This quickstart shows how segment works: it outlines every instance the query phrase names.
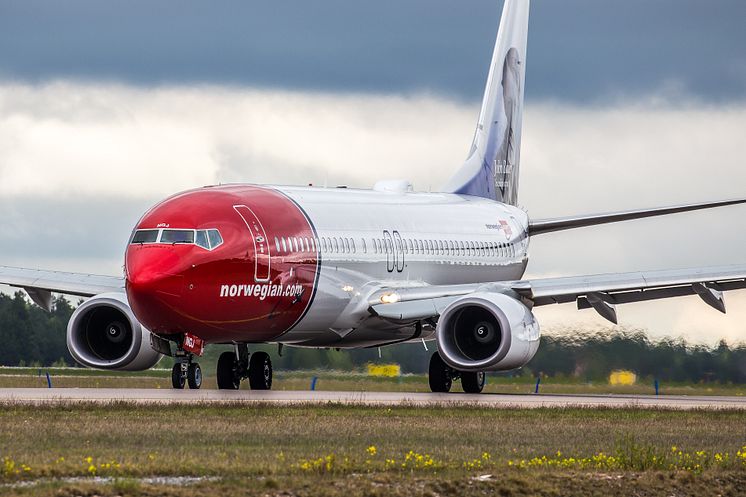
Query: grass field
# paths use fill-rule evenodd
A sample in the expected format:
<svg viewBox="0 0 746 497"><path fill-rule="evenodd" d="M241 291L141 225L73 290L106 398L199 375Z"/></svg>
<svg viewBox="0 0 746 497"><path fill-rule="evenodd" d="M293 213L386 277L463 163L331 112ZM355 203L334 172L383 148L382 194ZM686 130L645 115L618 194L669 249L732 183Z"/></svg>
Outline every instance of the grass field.
<svg viewBox="0 0 746 497"><path fill-rule="evenodd" d="M123 403L104 406L88 404L31 406L8 403L0 406L0 495L68 496L79 495L361 495L599 495L742 495L746 484L746 418L742 412L720 411L681 412L656 410L556 409L513 410L470 407L428 408L343 406L288 406L225 404L138 406ZM194 477L185 482L171 477Z"/></svg>
<svg viewBox="0 0 746 497"><path fill-rule="evenodd" d="M0 368L0 388L34 387L47 388L46 373L49 371L53 387L110 388L170 388L170 370L158 369L136 373L98 371L82 368ZM371 377L359 372L310 371L294 372L276 371L273 386L274 390L309 390L312 378L317 377L316 390L351 391L394 391L427 392L429 388L426 375L404 375L397 378ZM642 381L630 386L612 386L605 382L590 383L568 378L543 378L539 389L543 393L596 394L651 394L655 392L652 382ZM746 395L746 385L702 384L664 384L660 385L660 394L681 395L715 395L738 396ZM485 391L493 393L529 393L535 390L535 379L528 377L489 376ZM205 376L203 388L216 388L214 372L204 371ZM459 390L461 386L457 381L452 389ZM244 381L243 388L248 388Z"/></svg>

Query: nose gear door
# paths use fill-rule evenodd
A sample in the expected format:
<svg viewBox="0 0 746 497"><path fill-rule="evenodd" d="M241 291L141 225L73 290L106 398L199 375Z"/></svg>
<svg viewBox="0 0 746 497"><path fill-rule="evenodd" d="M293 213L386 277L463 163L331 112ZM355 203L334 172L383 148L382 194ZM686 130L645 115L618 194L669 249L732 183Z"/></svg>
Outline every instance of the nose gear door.
<svg viewBox="0 0 746 497"><path fill-rule="evenodd" d="M270 270L271 258L269 241L265 230L261 222L254 212L248 207L244 205L238 205L233 207L241 217L249 230L254 249L254 276L255 282L268 282L270 279Z"/></svg>

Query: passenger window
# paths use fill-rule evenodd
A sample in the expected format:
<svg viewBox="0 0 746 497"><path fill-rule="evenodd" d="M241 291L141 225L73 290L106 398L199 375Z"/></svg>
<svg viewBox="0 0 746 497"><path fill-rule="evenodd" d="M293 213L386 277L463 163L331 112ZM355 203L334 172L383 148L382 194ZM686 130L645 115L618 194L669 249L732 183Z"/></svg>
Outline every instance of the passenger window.
<svg viewBox="0 0 746 497"><path fill-rule="evenodd" d="M207 231L210 244L211 250L213 250L224 243L222 237L217 229L211 229Z"/></svg>
<svg viewBox="0 0 746 497"><path fill-rule="evenodd" d="M137 230L134 234L131 243L134 244L138 243L142 244L147 243L153 243L157 242L159 230L155 229L151 230Z"/></svg>
<svg viewBox="0 0 746 497"><path fill-rule="evenodd" d="M310 252L310 243L308 238L304 237L303 239L305 246L305 248L306 252Z"/></svg>
<svg viewBox="0 0 746 497"><path fill-rule="evenodd" d="M206 230L197 230L196 235L195 244L205 249L209 250L209 243ZM277 243L277 238L275 238L275 242Z"/></svg>
<svg viewBox="0 0 746 497"><path fill-rule="evenodd" d="M348 238L343 238L342 241L343 241L344 251L346 253L350 253L350 248Z"/></svg>
<svg viewBox="0 0 746 497"><path fill-rule="evenodd" d="M332 238L333 242L333 248L335 253L338 253L339 251L339 246L337 238L338 237L334 237Z"/></svg>
<svg viewBox="0 0 746 497"><path fill-rule="evenodd" d="M280 237L282 247L282 251L285 252L287 252L288 251L285 239L284 237Z"/></svg>
<svg viewBox="0 0 746 497"><path fill-rule="evenodd" d="M280 245L279 241L277 237L274 237L274 239L276 247L277 252L280 252ZM199 231L197 234L197 243L199 246Z"/></svg>
<svg viewBox="0 0 746 497"><path fill-rule="evenodd" d="M195 234L194 230L163 230L161 237L161 243L174 244L194 244Z"/></svg>
<svg viewBox="0 0 746 497"><path fill-rule="evenodd" d="M366 243L364 238L361 238L361 245L363 253L367 253L367 248Z"/></svg>
<svg viewBox="0 0 746 497"><path fill-rule="evenodd" d="M353 238L349 238L349 241L352 253L356 253L356 249L354 240Z"/></svg>

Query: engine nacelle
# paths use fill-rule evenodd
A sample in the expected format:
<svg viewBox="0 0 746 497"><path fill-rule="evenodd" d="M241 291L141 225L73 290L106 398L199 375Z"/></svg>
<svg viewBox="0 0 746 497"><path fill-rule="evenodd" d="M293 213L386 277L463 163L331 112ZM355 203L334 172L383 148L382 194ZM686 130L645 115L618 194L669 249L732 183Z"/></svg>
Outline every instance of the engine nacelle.
<svg viewBox="0 0 746 497"><path fill-rule="evenodd" d="M81 304L72 315L67 328L67 343L69 351L76 361L87 367L110 370L142 371L157 365L162 355L151 347L149 331L140 325L129 306L124 293L108 293L96 296Z"/></svg>
<svg viewBox="0 0 746 497"><path fill-rule="evenodd" d="M540 336L539 325L531 311L522 303L514 298L503 294L483 292L468 295L458 299L449 305L440 316L437 326L436 335L439 352L445 363L459 371L502 371L520 368L530 361L538 349Z"/></svg>

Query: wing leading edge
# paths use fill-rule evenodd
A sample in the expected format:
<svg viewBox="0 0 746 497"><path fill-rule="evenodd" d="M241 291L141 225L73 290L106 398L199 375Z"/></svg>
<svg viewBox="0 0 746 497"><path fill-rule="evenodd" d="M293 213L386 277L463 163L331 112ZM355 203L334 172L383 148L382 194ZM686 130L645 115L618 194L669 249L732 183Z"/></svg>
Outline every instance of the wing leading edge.
<svg viewBox="0 0 746 497"><path fill-rule="evenodd" d="M732 199L722 201L698 203L647 209L632 210L607 213L534 220L529 223L529 236L564 230L645 218L692 211L734 205L746 203L746 199Z"/></svg>
<svg viewBox="0 0 746 497"><path fill-rule="evenodd" d="M437 318L442 310L458 297L477 291L483 291L509 294L531 306L576 302L579 309L592 308L609 321L617 322L616 305L698 294L705 303L725 314L723 291L746 289L746 264L718 267L606 274L571 277L545 278L478 284L443 286L428 286L398 289L383 289L373 294L369 302L371 312L378 316L397 321Z"/></svg>
<svg viewBox="0 0 746 497"><path fill-rule="evenodd" d="M29 295L33 301L43 308L50 310L51 306L51 296L52 292L84 297L90 297L98 294L110 292L122 292L124 288L124 278L118 277L54 271L0 266L0 284L3 284L24 289Z"/></svg>

